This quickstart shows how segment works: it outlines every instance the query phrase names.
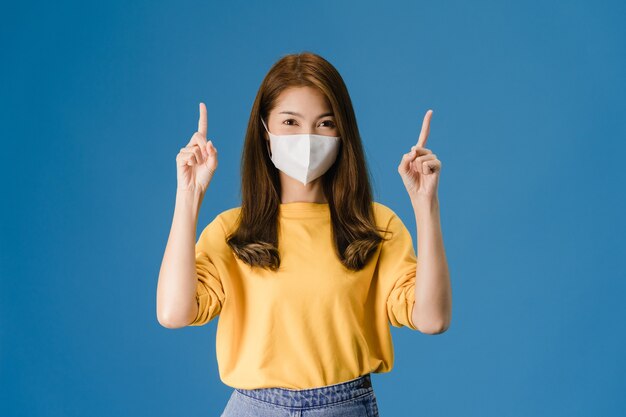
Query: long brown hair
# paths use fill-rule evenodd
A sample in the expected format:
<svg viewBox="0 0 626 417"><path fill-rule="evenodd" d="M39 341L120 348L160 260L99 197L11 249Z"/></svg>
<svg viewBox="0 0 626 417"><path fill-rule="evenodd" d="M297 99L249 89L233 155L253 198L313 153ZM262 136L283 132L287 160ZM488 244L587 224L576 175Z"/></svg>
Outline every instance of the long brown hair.
<svg viewBox="0 0 626 417"><path fill-rule="evenodd" d="M362 269L383 238L378 234L373 212L370 180L352 103L343 79L333 65L316 53L306 52L285 55L272 66L262 82L253 104L247 129L241 162L241 192L242 202L236 229L227 237L227 242L239 259L250 265L277 270L280 265L280 255L278 251L278 222L281 187L278 171L267 153L261 118L268 121L268 116L282 91L288 88L308 86L319 89L326 97L332 106L341 142L340 148L335 162L321 178L323 191L329 204L335 251L342 264L348 269L356 271Z"/></svg>

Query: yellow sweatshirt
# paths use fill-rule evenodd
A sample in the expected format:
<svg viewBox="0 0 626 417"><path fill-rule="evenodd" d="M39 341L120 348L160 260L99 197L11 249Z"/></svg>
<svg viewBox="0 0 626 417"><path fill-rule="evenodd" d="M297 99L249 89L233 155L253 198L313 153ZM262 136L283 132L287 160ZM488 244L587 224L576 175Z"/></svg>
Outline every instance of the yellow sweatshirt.
<svg viewBox="0 0 626 417"><path fill-rule="evenodd" d="M196 245L196 254L198 315L190 326L204 325L217 316L216 350L220 379L229 387L245 389L276 387L303 389L335 384L356 378L367 373L389 372L393 368L394 355L389 323L396 327L406 326L417 331L411 320L414 299L415 277L417 260L411 235L399 217L389 207L377 202L373 202L376 224L393 233L382 235L392 240L383 241L364 269L354 272L344 267L337 258L333 247L329 203L294 202L280 204L278 247L281 258L280 269L275 272L256 267L252 268L237 258L225 241L226 234L234 228L240 206L220 212L203 230Z"/></svg>

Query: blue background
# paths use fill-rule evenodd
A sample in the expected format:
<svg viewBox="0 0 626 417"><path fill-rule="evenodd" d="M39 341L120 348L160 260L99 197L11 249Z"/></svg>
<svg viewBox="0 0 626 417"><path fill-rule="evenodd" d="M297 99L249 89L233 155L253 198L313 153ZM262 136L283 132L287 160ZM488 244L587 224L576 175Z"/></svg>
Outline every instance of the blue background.
<svg viewBox="0 0 626 417"><path fill-rule="evenodd" d="M160 326L156 317L156 282L173 215L176 182L175 156L197 128L198 102L207 102L209 134L219 151L219 169L202 206L198 231L222 210L239 205L239 158L251 106L263 76L281 55L308 50L326 57L343 75L354 104L378 200L395 210L415 235L415 220L397 169L401 157L417 140L424 114L430 107L434 111L427 145L442 162L439 195L445 246L453 285L453 322L446 333L430 336L404 328L392 328L397 362L391 373L372 376L381 416L622 416L626 414L625 271L625 97L626 5L616 1L435 2L204 2L21 2L3 6L1 30L1 176L2 180L0 324L0 414L4 416L219 416L232 390L220 381L215 356L215 321L203 327L172 330Z"/></svg>

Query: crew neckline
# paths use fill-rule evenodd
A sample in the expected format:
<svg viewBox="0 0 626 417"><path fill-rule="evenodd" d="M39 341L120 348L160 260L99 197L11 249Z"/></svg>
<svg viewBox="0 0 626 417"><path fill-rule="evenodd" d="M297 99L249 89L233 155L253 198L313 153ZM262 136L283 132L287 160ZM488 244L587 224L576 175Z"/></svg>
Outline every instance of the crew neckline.
<svg viewBox="0 0 626 417"><path fill-rule="evenodd" d="M281 215L285 215L289 217L296 217L325 216L329 214L329 203L305 202L290 202L288 203L279 203L279 207Z"/></svg>

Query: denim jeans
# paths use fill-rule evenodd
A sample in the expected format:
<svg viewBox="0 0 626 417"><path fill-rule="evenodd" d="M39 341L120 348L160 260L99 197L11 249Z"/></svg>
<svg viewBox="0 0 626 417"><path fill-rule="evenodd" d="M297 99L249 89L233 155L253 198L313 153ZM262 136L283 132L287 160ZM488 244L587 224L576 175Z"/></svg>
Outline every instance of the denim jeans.
<svg viewBox="0 0 626 417"><path fill-rule="evenodd" d="M234 389L226 406L220 417L373 417L379 416L376 398L372 387L370 374L366 374L354 379L341 383L316 388L296 390L284 388Z"/></svg>

